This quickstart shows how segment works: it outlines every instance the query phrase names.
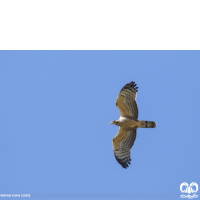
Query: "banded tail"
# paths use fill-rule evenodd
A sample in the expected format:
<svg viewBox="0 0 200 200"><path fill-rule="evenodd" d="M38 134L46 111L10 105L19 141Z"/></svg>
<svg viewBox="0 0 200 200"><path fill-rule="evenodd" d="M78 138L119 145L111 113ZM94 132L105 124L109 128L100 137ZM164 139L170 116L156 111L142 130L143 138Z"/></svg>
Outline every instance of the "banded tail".
<svg viewBox="0 0 200 200"><path fill-rule="evenodd" d="M150 121L139 121L141 122L140 126L141 125L140 127L145 128L155 128L156 126L156 122Z"/></svg>

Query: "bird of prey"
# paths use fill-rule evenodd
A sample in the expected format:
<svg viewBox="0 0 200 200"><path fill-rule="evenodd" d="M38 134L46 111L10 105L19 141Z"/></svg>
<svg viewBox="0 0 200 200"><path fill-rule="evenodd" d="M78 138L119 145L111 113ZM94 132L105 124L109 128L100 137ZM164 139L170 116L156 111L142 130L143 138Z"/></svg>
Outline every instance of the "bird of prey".
<svg viewBox="0 0 200 200"><path fill-rule="evenodd" d="M146 121L138 120L138 108L136 100L136 94L138 91L135 82L132 81L124 86L121 90L117 98L116 105L119 108L120 112L120 116L119 120L115 120L110 123L119 126L119 130L117 135L113 138L113 148L115 157L119 164L121 164L123 168L127 168L129 166L131 159L131 149L135 141L137 133L137 129L138 127L147 128L152 128L156 127L156 122L150 121Z"/></svg>

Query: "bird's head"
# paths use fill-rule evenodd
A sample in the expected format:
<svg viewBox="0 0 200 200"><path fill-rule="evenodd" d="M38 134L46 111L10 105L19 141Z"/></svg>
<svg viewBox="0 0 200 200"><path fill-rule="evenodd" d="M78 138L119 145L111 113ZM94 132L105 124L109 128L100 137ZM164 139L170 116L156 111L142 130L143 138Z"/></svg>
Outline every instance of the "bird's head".
<svg viewBox="0 0 200 200"><path fill-rule="evenodd" d="M119 120L113 120L115 121L111 121L110 124L118 125L119 127Z"/></svg>

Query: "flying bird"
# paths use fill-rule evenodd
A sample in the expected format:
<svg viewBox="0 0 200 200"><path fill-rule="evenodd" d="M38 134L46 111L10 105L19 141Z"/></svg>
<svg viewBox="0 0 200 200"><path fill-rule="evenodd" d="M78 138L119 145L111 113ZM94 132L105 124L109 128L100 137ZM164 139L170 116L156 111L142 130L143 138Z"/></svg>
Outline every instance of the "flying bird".
<svg viewBox="0 0 200 200"><path fill-rule="evenodd" d="M120 116L119 120L115 120L110 123L119 126L119 130L117 134L113 139L113 148L115 157L118 162L123 168L127 168L131 163L130 164L131 158L131 149L135 141L137 133L137 129L138 127L145 128L152 128L156 127L156 122L150 121L146 121L138 120L138 108L136 100L136 95L138 91L138 86L137 88L135 82L132 81L124 86L121 90L117 98L116 105L119 108L120 112Z"/></svg>

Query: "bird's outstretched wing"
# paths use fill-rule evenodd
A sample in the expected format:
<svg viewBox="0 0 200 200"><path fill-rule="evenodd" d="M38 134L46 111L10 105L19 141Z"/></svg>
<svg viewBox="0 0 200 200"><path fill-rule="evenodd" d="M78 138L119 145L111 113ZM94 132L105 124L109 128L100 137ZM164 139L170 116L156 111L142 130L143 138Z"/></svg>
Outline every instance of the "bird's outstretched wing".
<svg viewBox="0 0 200 200"><path fill-rule="evenodd" d="M137 129L127 129L120 127L118 134L117 134L113 140L113 146L115 157L119 164L121 164L123 168L127 168L129 166L131 159L131 149L135 141L137 133Z"/></svg>
<svg viewBox="0 0 200 200"><path fill-rule="evenodd" d="M136 99L136 95L138 87L137 88L135 82L132 81L124 86L120 92L116 102L116 104L120 111L120 115L123 117L131 116L132 117L135 119L138 119L138 108L137 103L135 99Z"/></svg>

